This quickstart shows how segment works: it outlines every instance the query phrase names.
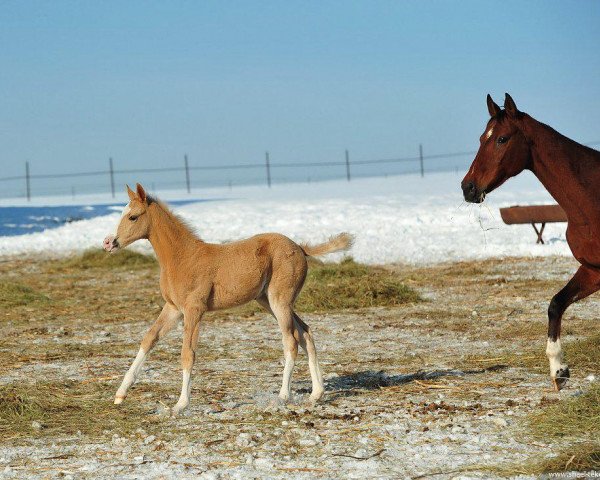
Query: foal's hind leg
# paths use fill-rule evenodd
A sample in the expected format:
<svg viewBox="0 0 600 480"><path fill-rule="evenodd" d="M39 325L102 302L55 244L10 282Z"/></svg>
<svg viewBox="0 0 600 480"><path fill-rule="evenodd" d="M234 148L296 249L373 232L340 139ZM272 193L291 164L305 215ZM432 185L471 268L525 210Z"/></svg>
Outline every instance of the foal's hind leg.
<svg viewBox="0 0 600 480"><path fill-rule="evenodd" d="M315 345L309 328L307 324L301 320L299 316L293 311L294 321L294 337L301 347L308 354L309 372L310 370L312 385L311 400L316 401L321 398L324 392L324 388L322 376L318 363ZM275 317L277 318L270 306L268 299L265 296L257 298L257 302Z"/></svg>
<svg viewBox="0 0 600 480"><path fill-rule="evenodd" d="M142 341L137 355L133 363L124 378L116 394L114 402L116 404L122 403L126 396L129 388L136 380L143 363L147 355L157 342L161 338L169 332L181 317L181 313L174 306L167 303L163 308L158 318L145 335Z"/></svg>
<svg viewBox="0 0 600 480"><path fill-rule="evenodd" d="M312 391L309 399L314 402L318 401L322 396L324 392L324 385L322 376L317 357L316 349L310 329L308 325L300 319L300 318L294 311L294 320L301 347L307 352L312 384Z"/></svg>
<svg viewBox="0 0 600 480"><path fill-rule="evenodd" d="M295 336L294 314L291 305L287 302L275 298L269 293L269 304L272 311L278 322L281 331L285 362L281 389L279 394L279 398L284 401L288 400L291 394L291 379L298 351L298 340Z"/></svg>
<svg viewBox="0 0 600 480"><path fill-rule="evenodd" d="M548 315L549 321L547 346L546 353L549 359L551 380L554 386L557 391L563 388L567 381L570 375L568 365L563 363L562 351L560 340L561 322L563 314L569 305L590 295L600 289L600 273L587 267L582 265L563 289L553 297L548 309Z"/></svg>

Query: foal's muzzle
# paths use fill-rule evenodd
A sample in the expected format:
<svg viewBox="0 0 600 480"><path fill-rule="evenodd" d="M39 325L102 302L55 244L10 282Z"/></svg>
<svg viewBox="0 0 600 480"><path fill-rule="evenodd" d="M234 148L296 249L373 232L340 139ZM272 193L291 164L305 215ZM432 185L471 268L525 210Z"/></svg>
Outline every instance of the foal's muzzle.
<svg viewBox="0 0 600 480"><path fill-rule="evenodd" d="M104 239L103 243L103 247L105 251L110 252L116 251L119 247L119 243L117 238L113 235L109 235Z"/></svg>
<svg viewBox="0 0 600 480"><path fill-rule="evenodd" d="M469 181L471 182L463 182L460 187L462 188L465 201L472 203L482 203L485 198L485 193L483 190L479 190L474 183L475 182Z"/></svg>

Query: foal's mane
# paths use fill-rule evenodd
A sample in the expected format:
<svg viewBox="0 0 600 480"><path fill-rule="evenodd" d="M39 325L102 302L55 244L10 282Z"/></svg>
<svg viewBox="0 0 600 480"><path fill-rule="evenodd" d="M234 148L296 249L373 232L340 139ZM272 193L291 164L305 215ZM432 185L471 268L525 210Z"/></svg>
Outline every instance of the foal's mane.
<svg viewBox="0 0 600 480"><path fill-rule="evenodd" d="M147 202L148 206L155 204L173 223L181 228L190 234L196 239L201 240L194 228L188 221L184 219L179 215L174 213L168 205L164 202L154 196L148 195L147 198Z"/></svg>

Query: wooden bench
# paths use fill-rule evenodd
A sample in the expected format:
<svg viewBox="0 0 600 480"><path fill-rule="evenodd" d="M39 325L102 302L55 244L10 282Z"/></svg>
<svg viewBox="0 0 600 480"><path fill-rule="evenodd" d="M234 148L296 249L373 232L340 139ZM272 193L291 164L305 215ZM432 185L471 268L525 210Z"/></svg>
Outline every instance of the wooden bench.
<svg viewBox="0 0 600 480"><path fill-rule="evenodd" d="M537 235L537 243L545 244L542 236L546 223L567 222L566 214L560 205L556 205L515 206L504 208L500 208L501 217L505 224L509 225L514 224L531 224ZM541 224L539 231L536 224Z"/></svg>

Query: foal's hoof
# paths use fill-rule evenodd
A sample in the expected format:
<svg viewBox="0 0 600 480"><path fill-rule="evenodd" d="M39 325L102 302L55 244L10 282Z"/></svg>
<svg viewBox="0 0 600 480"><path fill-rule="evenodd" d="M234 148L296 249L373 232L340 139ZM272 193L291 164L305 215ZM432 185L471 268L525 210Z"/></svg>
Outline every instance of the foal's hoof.
<svg viewBox="0 0 600 480"><path fill-rule="evenodd" d="M188 404L183 405L179 404L176 404L175 406L170 409L170 416L172 417L176 417L182 415L187 408Z"/></svg>
<svg viewBox="0 0 600 480"><path fill-rule="evenodd" d="M560 391L565 386L567 382L570 377L570 372L568 366L565 366L556 371L556 375L552 378L553 386L556 391Z"/></svg>
<svg viewBox="0 0 600 480"><path fill-rule="evenodd" d="M314 393L309 396L308 400L308 404L310 405L314 405L318 403L323 398L324 392L322 391L320 392Z"/></svg>
<svg viewBox="0 0 600 480"><path fill-rule="evenodd" d="M122 403L126 397L121 395L117 395L116 397L115 395L114 404L117 405L118 405Z"/></svg>

